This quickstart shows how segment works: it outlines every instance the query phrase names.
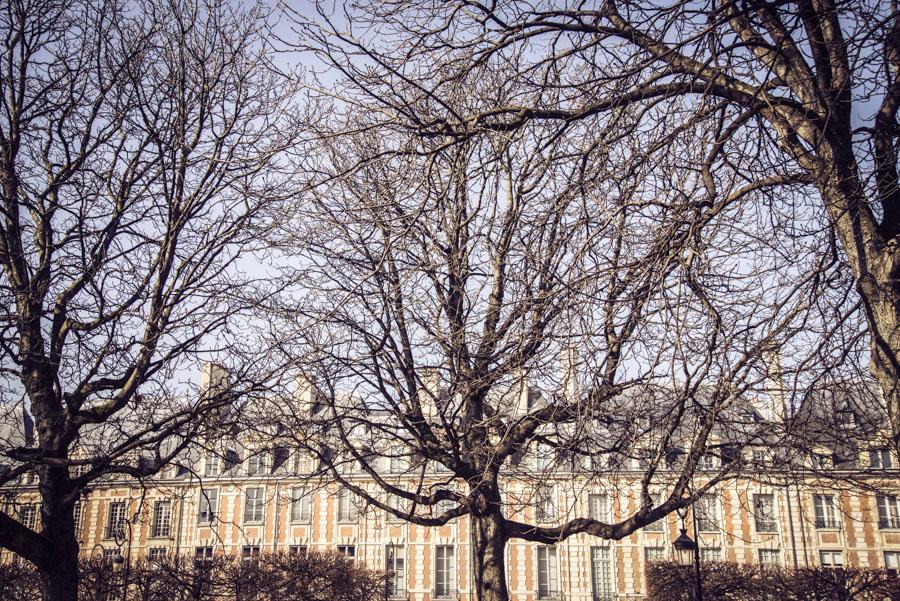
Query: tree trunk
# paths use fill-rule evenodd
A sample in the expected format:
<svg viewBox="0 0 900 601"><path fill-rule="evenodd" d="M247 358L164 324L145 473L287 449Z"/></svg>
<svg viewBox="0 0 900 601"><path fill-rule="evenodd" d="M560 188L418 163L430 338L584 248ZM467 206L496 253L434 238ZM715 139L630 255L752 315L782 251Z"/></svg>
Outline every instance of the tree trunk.
<svg viewBox="0 0 900 601"><path fill-rule="evenodd" d="M474 570L476 597L479 601L508 601L509 597L506 583L505 570L505 552L506 538L503 528L503 517L499 508L495 506L491 512L471 516Z"/></svg>
<svg viewBox="0 0 900 601"><path fill-rule="evenodd" d="M79 549L74 526L73 503L70 499L70 488L65 467L46 467L41 470L41 483L40 488L42 500L41 516L43 527L42 535L47 539L46 568L39 570L42 596L43 601L78 601L78 553Z"/></svg>

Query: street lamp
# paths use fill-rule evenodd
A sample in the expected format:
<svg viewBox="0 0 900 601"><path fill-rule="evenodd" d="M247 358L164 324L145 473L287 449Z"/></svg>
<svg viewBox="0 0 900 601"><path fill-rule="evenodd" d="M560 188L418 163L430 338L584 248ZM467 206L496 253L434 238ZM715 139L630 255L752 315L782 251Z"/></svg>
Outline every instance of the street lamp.
<svg viewBox="0 0 900 601"><path fill-rule="evenodd" d="M689 566L693 564L694 560L694 555L697 548L697 544L687 533L685 528L681 528L680 534L673 543L675 558L680 565L685 566Z"/></svg>

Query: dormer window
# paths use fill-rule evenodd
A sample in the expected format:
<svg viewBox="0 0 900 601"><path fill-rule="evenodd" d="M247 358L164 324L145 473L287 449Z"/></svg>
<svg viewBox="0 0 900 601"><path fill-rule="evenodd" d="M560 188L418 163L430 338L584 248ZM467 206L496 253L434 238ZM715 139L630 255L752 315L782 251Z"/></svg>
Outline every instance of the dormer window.
<svg viewBox="0 0 900 601"><path fill-rule="evenodd" d="M264 475L265 469L265 457L261 452L253 455L248 458L247 473L248 476L259 476Z"/></svg>
<svg viewBox="0 0 900 601"><path fill-rule="evenodd" d="M853 410L849 408L845 408L837 412L837 420L839 425L852 426L858 425L858 418L856 414Z"/></svg>
<svg viewBox="0 0 900 601"><path fill-rule="evenodd" d="M206 458L204 473L205 476L210 477L220 476L222 469L222 459L217 455L210 453Z"/></svg>

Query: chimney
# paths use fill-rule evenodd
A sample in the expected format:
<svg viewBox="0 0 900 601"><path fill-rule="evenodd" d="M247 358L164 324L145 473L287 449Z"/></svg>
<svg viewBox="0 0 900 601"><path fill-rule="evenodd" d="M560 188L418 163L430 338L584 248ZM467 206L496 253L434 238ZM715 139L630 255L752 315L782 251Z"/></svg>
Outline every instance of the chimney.
<svg viewBox="0 0 900 601"><path fill-rule="evenodd" d="M440 396L440 371L436 368L426 368L421 370L419 397L419 401L422 413L426 421L436 418L438 414L438 408L437 403Z"/></svg>
<svg viewBox="0 0 900 601"><path fill-rule="evenodd" d="M207 396L216 394L226 391L230 385L230 374L227 369L220 364L208 361L203 363L202 367L200 385L200 392L201 396Z"/></svg>
<svg viewBox="0 0 900 601"><path fill-rule="evenodd" d="M763 355L763 361L766 367L766 396L768 396L767 419L779 421L784 421L786 417L786 413L787 391L784 382L784 378L781 360L781 354L780 349L766 351Z"/></svg>
<svg viewBox="0 0 900 601"><path fill-rule="evenodd" d="M573 347L566 345L562 350L560 359L561 379L561 390L565 400L571 402L578 398L579 388L577 379L578 363L579 359L577 351Z"/></svg>
<svg viewBox="0 0 900 601"><path fill-rule="evenodd" d="M316 408L316 403L318 399L318 391L313 380L305 374L301 373L294 380L295 387L293 392L293 396L302 410L308 415L314 415Z"/></svg>
<svg viewBox="0 0 900 601"><path fill-rule="evenodd" d="M512 417L519 417L528 413L530 408L529 403L530 388L527 373L523 370L519 370L517 377L517 381L516 385L518 389L518 393L513 400ZM515 395L516 391L514 388L513 392Z"/></svg>

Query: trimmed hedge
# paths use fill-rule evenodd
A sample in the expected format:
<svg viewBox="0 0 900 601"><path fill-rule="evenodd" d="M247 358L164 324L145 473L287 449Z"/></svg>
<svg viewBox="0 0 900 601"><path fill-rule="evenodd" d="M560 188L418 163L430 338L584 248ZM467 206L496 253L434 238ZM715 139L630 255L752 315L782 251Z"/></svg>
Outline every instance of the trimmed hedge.
<svg viewBox="0 0 900 601"><path fill-rule="evenodd" d="M190 557L173 557L158 561L139 560L116 571L108 561L86 560L81 562L79 580L79 600L84 601L289 601L371 601L384 600L386 577L384 573L369 569L335 552L309 552L298 554L268 554L252 561L245 562L219 556L206 565L196 566ZM29 563L0 564L0 599L7 601L36 601L40 599L38 575Z"/></svg>
<svg viewBox="0 0 900 601"><path fill-rule="evenodd" d="M701 578L704 600L739 601L858 601L900 601L900 579L884 570L854 568L834 569L820 567L796 569L725 562L702 563ZM691 601L695 578L693 567L669 562L652 562L647 566L648 601Z"/></svg>

